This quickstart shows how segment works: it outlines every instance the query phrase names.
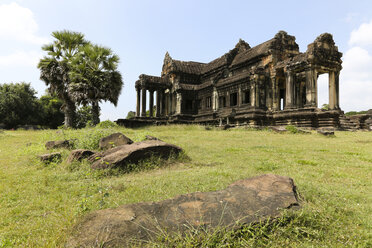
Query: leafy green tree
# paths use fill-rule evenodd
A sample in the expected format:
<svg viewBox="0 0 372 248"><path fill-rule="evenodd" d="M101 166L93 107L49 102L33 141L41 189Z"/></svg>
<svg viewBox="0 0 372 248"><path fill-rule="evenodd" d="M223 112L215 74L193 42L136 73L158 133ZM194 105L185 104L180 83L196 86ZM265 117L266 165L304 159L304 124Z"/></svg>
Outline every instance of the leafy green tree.
<svg viewBox="0 0 372 248"><path fill-rule="evenodd" d="M52 128L54 129L63 124L64 118L64 114L61 109L63 104L61 100L56 97L49 94L40 97L39 101L42 111L39 113L41 113L41 117L38 124L39 124L46 127Z"/></svg>
<svg viewBox="0 0 372 248"><path fill-rule="evenodd" d="M111 49L97 45L86 44L80 51L71 61L72 68L69 74L72 82L71 85L71 91L73 99L79 104L88 105L88 104L92 106L92 112L93 124L95 125L99 123L99 103L102 101L109 101L116 106L123 86L122 76L118 70L119 57L112 52Z"/></svg>
<svg viewBox="0 0 372 248"><path fill-rule="evenodd" d="M55 39L53 43L43 46L42 50L46 51L48 55L42 58L37 66L40 70L40 79L45 82L49 89L50 94L54 94L63 101L62 109L64 113L65 117L64 123L66 127L74 127L76 107L75 103L71 96L70 84L71 82L69 74L71 67L70 62L77 54L82 46L88 43L84 38L84 35L80 33L65 30L63 31L57 31L52 33L52 35Z"/></svg>
<svg viewBox="0 0 372 248"><path fill-rule="evenodd" d="M129 111L127 114L126 119L131 119L135 118L136 113L133 111Z"/></svg>
<svg viewBox="0 0 372 248"><path fill-rule="evenodd" d="M78 108L77 112L76 125L77 128L83 128L91 125L93 122L92 107L90 106L83 106L79 108Z"/></svg>
<svg viewBox="0 0 372 248"><path fill-rule="evenodd" d="M329 110L329 104L323 104L321 108L323 110Z"/></svg>
<svg viewBox="0 0 372 248"><path fill-rule="evenodd" d="M6 128L15 128L19 125L31 125L38 124L40 117L39 113L40 107L38 100L36 96L36 91L32 88L30 84L22 82L23 83L16 83L4 84L0 85L0 122L4 124Z"/></svg>

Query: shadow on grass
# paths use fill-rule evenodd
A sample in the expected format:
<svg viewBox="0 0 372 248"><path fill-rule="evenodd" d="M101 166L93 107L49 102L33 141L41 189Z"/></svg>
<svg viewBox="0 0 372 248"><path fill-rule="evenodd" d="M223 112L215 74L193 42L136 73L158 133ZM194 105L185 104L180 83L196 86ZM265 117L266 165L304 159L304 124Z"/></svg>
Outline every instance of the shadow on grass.
<svg viewBox="0 0 372 248"><path fill-rule="evenodd" d="M94 170L90 168L90 164L86 161L82 162L74 162L70 164L65 168L70 171L76 171L81 170L85 171L90 174L95 178L116 177L123 175L123 174L134 173L169 167L175 164L180 163L187 163L191 161L191 159L186 153L182 152L178 154L172 154L166 159L159 156L151 156L150 158L142 160L137 163L128 163L122 166L113 168L102 169L98 169Z"/></svg>

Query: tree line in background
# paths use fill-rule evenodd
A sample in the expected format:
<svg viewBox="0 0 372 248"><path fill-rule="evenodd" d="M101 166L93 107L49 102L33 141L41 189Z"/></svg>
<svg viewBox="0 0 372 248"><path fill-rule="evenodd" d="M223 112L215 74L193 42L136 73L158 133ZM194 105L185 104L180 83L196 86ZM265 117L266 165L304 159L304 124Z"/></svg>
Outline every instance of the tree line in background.
<svg viewBox="0 0 372 248"><path fill-rule="evenodd" d="M63 102L58 98L48 93L37 99L36 92L29 83L21 83L0 84L0 128L11 129L22 127L26 128L30 126L41 128L50 128L55 129L62 125L64 120L64 114L61 109ZM76 127L81 128L93 122L92 113L92 108L89 106L82 106L77 109L76 116Z"/></svg>

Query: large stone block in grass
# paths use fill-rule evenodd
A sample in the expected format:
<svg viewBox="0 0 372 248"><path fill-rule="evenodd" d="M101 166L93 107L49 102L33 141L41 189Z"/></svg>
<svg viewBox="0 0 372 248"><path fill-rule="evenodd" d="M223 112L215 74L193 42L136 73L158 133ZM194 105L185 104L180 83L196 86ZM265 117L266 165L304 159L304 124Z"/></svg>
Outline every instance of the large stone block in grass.
<svg viewBox="0 0 372 248"><path fill-rule="evenodd" d="M161 231L170 234L174 232L186 232L193 228L204 228L213 229L219 227L230 229L243 224L247 224L278 217L283 209L289 209L299 205L297 197L296 188L292 179L288 177L268 174L235 182L223 190L203 193L199 192L176 196L175 198L156 202L148 202L123 205L117 208L101 210L88 214L75 228L72 236L67 243L67 247L113 247L127 247L134 243L146 241L162 236Z"/></svg>
<svg viewBox="0 0 372 248"><path fill-rule="evenodd" d="M151 156L155 156L167 159L173 154L176 155L182 151L180 147L158 140L148 140L139 142L128 145L124 145L113 148L108 150L104 152L98 153L88 159L92 162L92 169L102 169L111 168L124 167L128 164L135 164L142 160L150 158Z"/></svg>
<svg viewBox="0 0 372 248"><path fill-rule="evenodd" d="M72 163L74 161L80 161L89 157L93 155L95 152L89 150L83 149L78 149L71 151L71 152L68 158L67 159L67 163Z"/></svg>
<svg viewBox="0 0 372 248"><path fill-rule="evenodd" d="M47 141L45 145L46 149L50 150L51 149L65 148L69 149L69 148L73 147L73 140L59 140L57 141Z"/></svg>
<svg viewBox="0 0 372 248"><path fill-rule="evenodd" d="M57 162L61 162L62 156L60 152L56 152L54 153L39 155L40 160L45 163Z"/></svg>
<svg viewBox="0 0 372 248"><path fill-rule="evenodd" d="M99 144L99 148L104 150L108 149L122 145L131 144L133 143L133 141L121 133L114 133L110 135L100 139Z"/></svg>

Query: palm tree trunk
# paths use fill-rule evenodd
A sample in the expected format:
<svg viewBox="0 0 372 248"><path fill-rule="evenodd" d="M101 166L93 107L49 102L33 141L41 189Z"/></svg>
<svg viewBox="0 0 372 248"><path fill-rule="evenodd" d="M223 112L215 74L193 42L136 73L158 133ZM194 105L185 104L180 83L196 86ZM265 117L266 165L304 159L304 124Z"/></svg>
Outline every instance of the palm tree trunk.
<svg viewBox="0 0 372 248"><path fill-rule="evenodd" d="M64 109L65 119L64 123L65 127L70 128L76 127L75 126L76 112L76 108L75 103L70 100L65 100L65 107Z"/></svg>
<svg viewBox="0 0 372 248"><path fill-rule="evenodd" d="M99 106L98 102L92 102L92 120L94 125L96 125L100 122L99 115Z"/></svg>

